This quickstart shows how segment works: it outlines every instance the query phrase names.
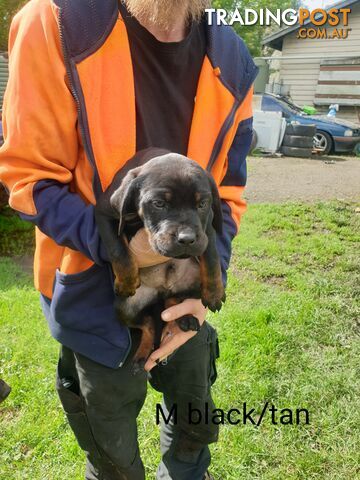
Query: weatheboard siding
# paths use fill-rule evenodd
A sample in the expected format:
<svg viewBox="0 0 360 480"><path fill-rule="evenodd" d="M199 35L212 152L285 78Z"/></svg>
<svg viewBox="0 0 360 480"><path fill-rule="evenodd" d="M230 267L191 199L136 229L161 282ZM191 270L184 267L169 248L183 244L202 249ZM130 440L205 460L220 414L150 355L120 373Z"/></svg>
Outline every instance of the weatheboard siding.
<svg viewBox="0 0 360 480"><path fill-rule="evenodd" d="M352 12L349 16L349 26L345 27L341 24L336 28L352 28L347 39L297 39L298 31L293 32L284 37L282 53L282 57L309 55L323 57L324 61L330 56L338 56L342 55L347 56L360 56L360 2L352 7ZM284 58L280 63L280 78L283 84L290 85L290 94L295 103L302 105L313 105L316 91L320 77L320 69L321 59L304 60L300 58L288 59ZM355 121L360 122L358 112L360 108L348 106L340 106L339 116ZM343 76L340 77L333 71L333 80L343 80ZM319 110L326 111L329 106L319 106ZM335 27L326 27L331 30ZM355 105L350 102L349 105Z"/></svg>

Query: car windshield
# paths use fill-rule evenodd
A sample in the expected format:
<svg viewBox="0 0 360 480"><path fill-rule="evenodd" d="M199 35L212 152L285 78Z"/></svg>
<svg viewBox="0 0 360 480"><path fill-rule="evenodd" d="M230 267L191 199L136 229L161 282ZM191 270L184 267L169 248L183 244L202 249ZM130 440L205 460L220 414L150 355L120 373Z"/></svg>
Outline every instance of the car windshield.
<svg viewBox="0 0 360 480"><path fill-rule="evenodd" d="M294 104L287 100L282 98L276 97L276 101L281 105L284 110L287 110L295 114L304 113L302 109Z"/></svg>

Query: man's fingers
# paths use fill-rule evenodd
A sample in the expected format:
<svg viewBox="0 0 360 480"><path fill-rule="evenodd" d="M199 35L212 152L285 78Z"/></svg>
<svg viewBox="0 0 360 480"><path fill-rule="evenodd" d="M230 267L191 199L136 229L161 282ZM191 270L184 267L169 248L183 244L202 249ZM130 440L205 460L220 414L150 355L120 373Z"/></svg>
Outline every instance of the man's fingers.
<svg viewBox="0 0 360 480"><path fill-rule="evenodd" d="M186 315L191 315L189 314L195 315L194 306L198 307L197 306L197 300L188 299L184 301L165 310L162 314L162 319L167 322L173 321Z"/></svg>
<svg viewBox="0 0 360 480"><path fill-rule="evenodd" d="M178 348L191 338L196 335L196 332L181 332L173 336L166 342L161 345L160 348L153 352L150 356L145 365L145 370L149 371L156 365L159 360L166 358Z"/></svg>
<svg viewBox="0 0 360 480"><path fill-rule="evenodd" d="M172 338L174 334L172 331L164 331L162 334L161 341L161 345L165 344L172 340Z"/></svg>
<svg viewBox="0 0 360 480"><path fill-rule="evenodd" d="M154 362L159 359L166 357L169 355L183 344L189 339L193 336L188 334L197 332L182 332L173 336L165 343L163 342L161 346L155 351L150 355L149 360Z"/></svg>
<svg viewBox="0 0 360 480"><path fill-rule="evenodd" d="M207 309L202 305L201 300L195 299L187 299L180 303L169 308L162 313L162 319L167 322L168 322L163 332L161 345L159 349L152 353L145 365L145 370L149 371L160 361L166 358L178 348L188 341L191 338L197 334L193 331L183 332L175 323L176 320L187 315L191 315L197 318L202 326L205 319ZM172 321L174 325L171 324Z"/></svg>

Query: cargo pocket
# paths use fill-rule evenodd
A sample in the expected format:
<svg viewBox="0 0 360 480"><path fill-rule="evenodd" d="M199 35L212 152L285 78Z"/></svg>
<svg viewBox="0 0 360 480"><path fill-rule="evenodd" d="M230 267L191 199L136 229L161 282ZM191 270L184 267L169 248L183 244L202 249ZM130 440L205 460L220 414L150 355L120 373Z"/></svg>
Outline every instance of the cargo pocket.
<svg viewBox="0 0 360 480"><path fill-rule="evenodd" d="M214 384L217 378L217 374L216 361L220 356L219 342L217 332L215 328L208 324L209 332L210 355L209 381L210 387Z"/></svg>
<svg viewBox="0 0 360 480"><path fill-rule="evenodd" d="M165 363L154 367L148 374L148 380L153 389L164 394L169 392L176 391L176 387L173 382L176 382L176 374L177 372L176 367L171 364L163 362Z"/></svg>
<svg viewBox="0 0 360 480"><path fill-rule="evenodd" d="M85 409L84 401L80 394L78 385L76 380L70 377L61 378L60 371L60 360L59 362L57 371L56 388L62 405L71 428L73 431L80 447L93 458L101 458L101 456L94 438L87 416Z"/></svg>

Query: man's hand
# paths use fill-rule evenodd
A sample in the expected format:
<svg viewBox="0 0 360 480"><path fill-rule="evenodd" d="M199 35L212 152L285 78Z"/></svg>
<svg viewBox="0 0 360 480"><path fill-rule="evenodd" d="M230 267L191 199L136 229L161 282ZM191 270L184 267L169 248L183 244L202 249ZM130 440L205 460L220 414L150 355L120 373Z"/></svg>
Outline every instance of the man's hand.
<svg viewBox="0 0 360 480"><path fill-rule="evenodd" d="M199 320L200 326L204 323L207 311L200 300L196 299L188 299L183 302L169 308L162 313L162 319L167 323L163 329L161 345L158 350L154 351L149 358L144 367L146 371L150 371L160 361L165 359L177 349L197 334L197 332L191 331L187 332L183 332L175 321L185 315L192 315Z"/></svg>

